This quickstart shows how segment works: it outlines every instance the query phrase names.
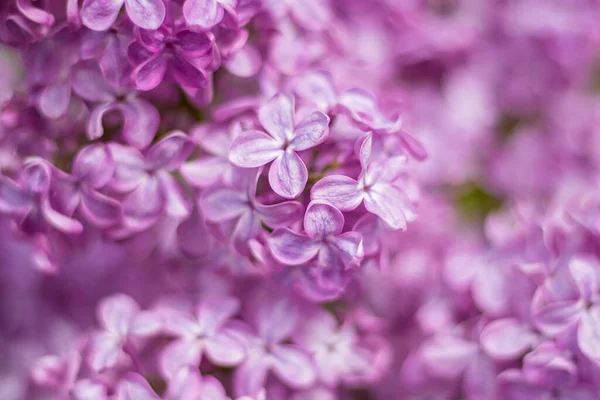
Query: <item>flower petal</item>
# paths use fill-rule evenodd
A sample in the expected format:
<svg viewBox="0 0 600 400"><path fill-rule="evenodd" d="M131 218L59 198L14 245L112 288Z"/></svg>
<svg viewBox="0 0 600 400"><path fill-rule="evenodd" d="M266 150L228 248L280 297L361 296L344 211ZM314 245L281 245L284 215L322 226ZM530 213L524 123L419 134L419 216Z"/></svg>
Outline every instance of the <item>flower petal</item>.
<svg viewBox="0 0 600 400"><path fill-rule="evenodd" d="M336 237L330 241L330 247L334 248L345 267L358 266L364 257L363 238L361 233L349 231L351 232L346 232Z"/></svg>
<svg viewBox="0 0 600 400"><path fill-rule="evenodd" d="M116 225L122 219L122 208L119 202L111 198L93 190L82 190L82 194L80 204L83 215L95 226L101 228L107 228Z"/></svg>
<svg viewBox="0 0 600 400"><path fill-rule="evenodd" d="M162 0L125 0L125 6L129 17L134 24L144 29L155 30L161 26L165 18L166 11L165 6Z"/></svg>
<svg viewBox="0 0 600 400"><path fill-rule="evenodd" d="M331 235L339 235L342 231L344 224L344 216L340 211L327 202L319 200L314 200L308 206L304 218L304 228L308 236L313 239L322 240Z"/></svg>
<svg viewBox="0 0 600 400"><path fill-rule="evenodd" d="M191 208L180 184L176 181L174 177L166 173L156 174L159 180L162 192L165 199L165 210L169 215L179 217L186 217L191 213Z"/></svg>
<svg viewBox="0 0 600 400"><path fill-rule="evenodd" d="M104 49L99 60L99 66L106 82L115 87L128 87L130 83L132 68L128 58L128 51L129 39L126 35L112 35Z"/></svg>
<svg viewBox="0 0 600 400"><path fill-rule="evenodd" d="M391 229L396 230L400 229L405 230L407 225L407 221L414 220L415 214L410 201L404 193L391 184L383 183L377 183L368 190L364 199L366 209L370 212L380 217L386 225Z"/></svg>
<svg viewBox="0 0 600 400"><path fill-rule="evenodd" d="M88 139L93 140L99 139L104 133L103 124L102 120L105 114L118 108L118 105L115 103L104 103L95 107L92 111L88 120L87 127L87 135Z"/></svg>
<svg viewBox="0 0 600 400"><path fill-rule="evenodd" d="M160 170L172 171L178 168L189 156L194 150L195 146L193 141L184 133L180 131L175 131L159 141L148 150L146 157L148 167L154 170Z"/></svg>
<svg viewBox="0 0 600 400"><path fill-rule="evenodd" d="M111 102L115 97L115 91L105 81L103 76L98 68L92 68L86 65L86 66L74 69L71 78L72 87L76 94L86 100L96 102Z"/></svg>
<svg viewBox="0 0 600 400"><path fill-rule="evenodd" d="M136 98L120 105L124 120L122 137L127 143L136 148L142 149L148 146L154 138L160 122L160 115L154 106L148 102L140 98Z"/></svg>
<svg viewBox="0 0 600 400"><path fill-rule="evenodd" d="M321 111L326 111L331 107L336 105L337 99L337 95L330 76L326 73L322 72L309 71L299 76L294 82L294 91L305 100L316 104Z"/></svg>
<svg viewBox="0 0 600 400"><path fill-rule="evenodd" d="M192 366L197 368L201 360L203 349L203 342L195 339L176 339L167 345L161 353L160 362L160 368L162 376L168 379L176 375L180 368L186 366Z"/></svg>
<svg viewBox="0 0 600 400"><path fill-rule="evenodd" d="M583 311L583 306L581 302L577 301L557 301L543 307L534 314L533 317L536 327L540 329L545 334L551 337L553 337L565 331L576 324L579 320Z"/></svg>
<svg viewBox="0 0 600 400"><path fill-rule="evenodd" d="M273 255L278 261L288 265L299 265L309 261L316 256L320 248L320 244L307 236L298 234L287 228L278 228L268 237L268 245Z"/></svg>
<svg viewBox="0 0 600 400"><path fill-rule="evenodd" d="M350 211L358 207L363 200L363 192L359 190L357 181L349 177L342 175L331 175L320 180L311 188L311 200L325 200L341 211Z"/></svg>
<svg viewBox="0 0 600 400"><path fill-rule="evenodd" d="M163 81L167 68L167 59L160 53L148 59L134 69L132 75L135 85L139 90L148 91L155 88Z"/></svg>
<svg viewBox="0 0 600 400"><path fill-rule="evenodd" d="M227 367L235 366L242 362L245 356L245 348L235 337L229 334L225 328L219 333L207 339L205 344L206 348L206 355L215 365Z"/></svg>
<svg viewBox="0 0 600 400"><path fill-rule="evenodd" d="M284 152L281 156L275 159L269 169L269 182L274 192L285 198L294 198L301 194L305 187L308 180L308 172L303 160L294 152Z"/></svg>
<svg viewBox="0 0 600 400"><path fill-rule="evenodd" d="M135 317L140 310L139 306L134 299L127 295L123 294L116 294L102 300L98 306L98 318L102 325L108 330L119 335L126 335Z"/></svg>
<svg viewBox="0 0 600 400"><path fill-rule="evenodd" d="M600 307L596 306L582 314L577 334L577 341L579 348L583 354L596 363L600 363Z"/></svg>
<svg viewBox="0 0 600 400"><path fill-rule="evenodd" d="M205 55L210 51L213 45L213 42L207 34L195 32L188 30L179 31L176 36L178 41L177 44L187 57L197 57Z"/></svg>
<svg viewBox="0 0 600 400"><path fill-rule="evenodd" d="M249 209L249 205L246 196L238 191L227 187L221 187L217 186L206 189L202 194L200 201L200 205L203 213L208 221L215 222L223 222L238 217Z"/></svg>
<svg viewBox="0 0 600 400"><path fill-rule="evenodd" d="M527 351L532 346L534 337L530 331L517 320L512 318L506 318L491 322L482 331L480 340L482 346L486 353L495 359L500 361L517 359Z"/></svg>
<svg viewBox="0 0 600 400"><path fill-rule="evenodd" d="M64 233L71 234L78 234L82 232L83 228L82 224L78 221L74 219L68 217L54 210L51 206L48 200L44 200L41 204L40 210L46 222L54 228Z"/></svg>
<svg viewBox="0 0 600 400"><path fill-rule="evenodd" d="M124 216L125 216L127 225L132 228L139 230L143 230L153 225L161 216L165 208L166 200L159 180L154 177L146 177L134 191L127 196L123 203Z"/></svg>
<svg viewBox="0 0 600 400"><path fill-rule="evenodd" d="M160 398L153 390L149 384L141 375L134 373L129 373L126 378L119 383L117 390L117 400L160 400Z"/></svg>
<svg viewBox="0 0 600 400"><path fill-rule="evenodd" d="M22 189L12 180L0 174L0 212L5 213L26 213L31 207L31 200L28 194Z"/></svg>
<svg viewBox="0 0 600 400"><path fill-rule="evenodd" d="M185 0L183 7L183 12L186 23L190 26L198 29L209 30L220 22L223 18L224 14L224 10L217 0Z"/></svg>
<svg viewBox="0 0 600 400"><path fill-rule="evenodd" d="M57 118L66 114L68 109L71 97L71 84L68 82L59 82L45 87L40 95L39 104L40 111L48 118Z"/></svg>
<svg viewBox="0 0 600 400"><path fill-rule="evenodd" d="M110 143L108 146L116 165L113 179L110 183L111 188L119 192L130 192L139 186L142 181L147 175L145 169L145 161L141 153L137 150L130 147L115 143Z"/></svg>
<svg viewBox="0 0 600 400"><path fill-rule="evenodd" d="M218 157L208 157L204 158L198 159L186 163L181 166L180 172L187 183L199 188L207 187L221 182L223 176L230 167L230 163L226 158Z"/></svg>
<svg viewBox="0 0 600 400"><path fill-rule="evenodd" d="M234 139L229 149L229 161L237 166L247 168L255 168L266 164L272 161L278 157L283 153L282 144L263 132L257 131L249 131L243 133Z"/></svg>
<svg viewBox="0 0 600 400"><path fill-rule="evenodd" d="M286 95L280 94L275 96L259 109L258 118L261 124L271 136L283 143L291 141L293 139L295 127L294 116L294 98Z"/></svg>
<svg viewBox="0 0 600 400"><path fill-rule="evenodd" d="M93 370L100 371L113 367L117 362L122 352L121 344L118 337L111 333L107 332L102 332L92 337L90 341L88 356L88 362Z"/></svg>
<svg viewBox="0 0 600 400"><path fill-rule="evenodd" d="M83 25L94 31L106 31L113 25L124 2L124 0L84 0L81 12L81 17Z"/></svg>
<svg viewBox="0 0 600 400"><path fill-rule="evenodd" d="M239 254L246 256L250 254L248 247L249 240L257 237L261 230L260 220L254 212L249 210L240 216L231 235L233 247Z"/></svg>
<svg viewBox="0 0 600 400"><path fill-rule="evenodd" d="M301 121L296 128L294 138L290 144L290 145L294 150L299 151L306 150L316 146L323 142L327 137L329 132L328 125L330 121L329 117L325 114L317 111L311 114Z"/></svg>
<svg viewBox="0 0 600 400"><path fill-rule="evenodd" d="M245 78L255 76L259 71L262 64L262 60L259 52L254 46L247 44L245 46L229 57L225 63L225 66L229 72L237 76Z"/></svg>
<svg viewBox="0 0 600 400"><path fill-rule="evenodd" d="M291 387L297 389L306 388L312 385L316 379L316 373L310 357L300 349L290 345L284 346L277 346L273 353L274 357L273 364L273 370L278 377Z"/></svg>
<svg viewBox="0 0 600 400"><path fill-rule="evenodd" d="M595 260L581 257L578 257L571 260L568 266L571 276L575 283L580 293L580 298L589 301L593 295L595 295L600 289L600 278L598 275L598 265Z"/></svg>
<svg viewBox="0 0 600 400"><path fill-rule="evenodd" d="M302 204L296 201L287 201L278 204L268 205L264 205L257 203L253 204L257 212L258 212L263 223L272 228L283 227L288 226L301 219L304 210Z"/></svg>
<svg viewBox="0 0 600 400"><path fill-rule="evenodd" d="M112 179L116 167L111 153L108 147L102 143L95 143L85 147L78 153L73 162L73 167L72 172L73 176L85 182L93 188L100 188L106 185Z"/></svg>
<svg viewBox="0 0 600 400"><path fill-rule="evenodd" d="M205 71L198 66L192 63L187 59L178 53L175 53L173 58L169 65L169 72L174 80L183 86L196 89L206 87L208 83L208 77Z"/></svg>
<svg viewBox="0 0 600 400"><path fill-rule="evenodd" d="M266 356L263 354L253 354L248 356L246 360L241 365L237 367L234 373L234 385L236 396L252 395L264 387L270 366L270 357Z"/></svg>

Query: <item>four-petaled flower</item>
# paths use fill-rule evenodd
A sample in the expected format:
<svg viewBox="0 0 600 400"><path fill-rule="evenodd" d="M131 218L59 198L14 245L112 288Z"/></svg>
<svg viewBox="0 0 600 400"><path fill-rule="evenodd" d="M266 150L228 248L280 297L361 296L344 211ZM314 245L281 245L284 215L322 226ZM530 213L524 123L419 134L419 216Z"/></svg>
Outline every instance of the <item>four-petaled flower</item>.
<svg viewBox="0 0 600 400"><path fill-rule="evenodd" d="M373 159L372 154L373 135L369 133L359 143L359 156L363 170L357 180L344 175L333 175L323 178L314 185L311 191L311 200L326 200L342 211L354 210L364 201L365 208L370 212L379 216L391 230L406 229L407 221L413 221L416 217L413 205L407 195L399 188L395 184L401 173L406 160L402 155L383 160Z"/></svg>
<svg viewBox="0 0 600 400"><path fill-rule="evenodd" d="M317 111L310 114L297 125L295 123L294 98L280 93L267 102L258 112L258 120L269 134L259 131L250 131L243 133L234 139L229 150L229 160L236 166L247 168L253 168L261 166L273 161L269 171L269 183L275 192L285 198L293 198L299 195L305 188L308 178L308 173L306 165L297 152L312 148L323 142L328 134L329 117L324 113Z"/></svg>

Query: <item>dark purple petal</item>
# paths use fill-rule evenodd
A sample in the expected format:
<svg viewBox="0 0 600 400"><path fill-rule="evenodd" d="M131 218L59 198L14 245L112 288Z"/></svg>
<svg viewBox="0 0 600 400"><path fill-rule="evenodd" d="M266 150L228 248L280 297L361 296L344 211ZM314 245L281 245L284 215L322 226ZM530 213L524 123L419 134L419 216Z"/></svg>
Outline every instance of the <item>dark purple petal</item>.
<svg viewBox="0 0 600 400"><path fill-rule="evenodd" d="M147 59L137 66L132 73L133 80L138 90L147 91L154 89L162 82L167 70L167 58L161 53L160 53ZM130 46L129 50L130 58L132 55L132 47ZM136 52L134 58L138 56Z"/></svg>
<svg viewBox="0 0 600 400"><path fill-rule="evenodd" d="M342 211L350 211L358 207L362 202L365 194L359 189L357 181L349 177L341 175L331 175L320 180L311 188L311 200L323 200L327 201L337 208Z"/></svg>
<svg viewBox="0 0 600 400"><path fill-rule="evenodd" d="M88 66L77 68L72 72L71 81L75 93L87 101L108 103L114 100L116 96L115 90L107 84L101 72L98 68L92 68Z"/></svg>
<svg viewBox="0 0 600 400"><path fill-rule="evenodd" d="M68 217L54 210L51 206L48 200L43 200L40 206L41 212L46 222L54 228L64 233L71 234L78 234L83 231L83 227L80 222L74 219Z"/></svg>
<svg viewBox="0 0 600 400"><path fill-rule="evenodd" d="M260 216L261 220L268 226L273 228L289 226L302 218L302 216L304 209L300 202L292 201L288 201L277 204L269 205L264 205L257 203L254 204L256 211Z"/></svg>
<svg viewBox="0 0 600 400"><path fill-rule="evenodd" d="M154 170L159 170L172 171L180 167L194 150L195 146L194 142L184 133L180 131L175 131L159 141L150 148L146 156L147 166Z"/></svg>
<svg viewBox="0 0 600 400"><path fill-rule="evenodd" d="M265 133L257 131L248 131L235 138L229 149L229 161L235 165L246 168L255 168L266 164L272 161L282 154L282 144Z"/></svg>
<svg viewBox="0 0 600 400"><path fill-rule="evenodd" d="M131 66L128 57L128 38L123 35L113 35L109 40L99 60L99 65L103 75L107 82L113 86L118 87L129 86L131 71Z"/></svg>
<svg viewBox="0 0 600 400"><path fill-rule="evenodd" d="M316 256L320 248L320 243L315 241L307 236L298 234L287 228L278 228L268 237L268 245L273 255L278 261L288 265L299 265L309 261Z"/></svg>
<svg viewBox="0 0 600 400"><path fill-rule="evenodd" d="M102 121L105 114L111 111L118 109L119 105L115 103L105 103L97 106L93 109L88 120L87 127L87 136L90 140L94 140L98 139L103 136L104 132Z"/></svg>
<svg viewBox="0 0 600 400"><path fill-rule="evenodd" d="M209 30L220 22L223 18L224 14L224 10L217 0L185 0L183 7L183 13L185 20L188 25L197 29Z"/></svg>
<svg viewBox="0 0 600 400"><path fill-rule="evenodd" d="M0 174L0 212L5 213L26 213L31 207L31 200L28 194L22 189L12 180Z"/></svg>
<svg viewBox="0 0 600 400"><path fill-rule="evenodd" d="M177 43L184 55L192 58L206 55L211 49L213 45L213 41L204 33L193 32L188 30L179 31L176 36L178 41Z"/></svg>
<svg viewBox="0 0 600 400"><path fill-rule="evenodd" d="M144 29L155 30L161 26L165 18L166 11L165 6L162 0L125 0L125 6L129 17L134 24Z"/></svg>
<svg viewBox="0 0 600 400"><path fill-rule="evenodd" d="M294 110L294 98L289 96L280 94L275 96L259 109L258 117L261 124L272 137L283 143L293 140L295 127Z"/></svg>
<svg viewBox="0 0 600 400"><path fill-rule="evenodd" d="M40 8L35 7L31 4L31 0L17 0L16 5L19 11L26 17L30 20L38 24L43 25L49 27L54 25L55 19L53 15Z"/></svg>
<svg viewBox="0 0 600 400"><path fill-rule="evenodd" d="M72 170L73 176L85 182L93 188L101 188L107 184L112 178L115 170L115 163L109 148L105 144L97 143L85 147L78 153L73 162L73 168Z"/></svg>
<svg viewBox="0 0 600 400"><path fill-rule="evenodd" d="M174 80L183 86L191 88L203 88L207 86L208 78L205 72L194 64L189 61L184 57L178 54L176 54L169 64L169 72Z"/></svg>
<svg viewBox="0 0 600 400"><path fill-rule="evenodd" d="M130 145L140 149L147 147L151 143L154 138L160 122L160 115L154 106L150 103L140 98L136 98L120 105L120 108L123 114L124 123L123 128L123 139Z"/></svg>
<svg viewBox="0 0 600 400"><path fill-rule="evenodd" d="M311 201L307 208L304 218L304 228L308 236L317 240L325 240L331 235L336 236L341 233L344 225L344 218L342 213L330 204L326 202L317 200L318 201Z"/></svg>
<svg viewBox="0 0 600 400"><path fill-rule="evenodd" d="M285 198L294 198L301 194L306 186L308 179L308 172L303 160L295 152L285 151L283 154L275 159L269 169L269 182L274 192Z"/></svg>
<svg viewBox="0 0 600 400"><path fill-rule="evenodd" d="M90 29L97 31L106 31L113 25L124 2L124 0L84 0L81 12L82 23Z"/></svg>

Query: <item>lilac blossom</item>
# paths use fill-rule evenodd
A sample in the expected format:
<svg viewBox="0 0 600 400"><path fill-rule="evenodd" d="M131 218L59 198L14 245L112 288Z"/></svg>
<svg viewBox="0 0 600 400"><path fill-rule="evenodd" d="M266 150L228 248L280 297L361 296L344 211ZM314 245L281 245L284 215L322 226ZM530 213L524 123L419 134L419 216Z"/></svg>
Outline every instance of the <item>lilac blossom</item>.
<svg viewBox="0 0 600 400"><path fill-rule="evenodd" d="M293 198L297 196L304 190L308 177L308 173L305 163L296 152L310 149L322 143L327 137L328 132L329 117L321 112L313 112L296 125L295 118L294 97L283 95L276 95L259 109L258 117L261 124L269 134L257 130L244 132L233 140L229 150L229 160L235 165L246 168L255 168L272 162L269 171L269 182L274 192L286 198Z"/></svg>

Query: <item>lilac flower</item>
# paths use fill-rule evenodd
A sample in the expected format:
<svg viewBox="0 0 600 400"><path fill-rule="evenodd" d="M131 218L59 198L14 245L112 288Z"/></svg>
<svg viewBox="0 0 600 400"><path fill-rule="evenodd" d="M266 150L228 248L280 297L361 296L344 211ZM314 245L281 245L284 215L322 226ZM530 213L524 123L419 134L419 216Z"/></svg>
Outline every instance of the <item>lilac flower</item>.
<svg viewBox="0 0 600 400"><path fill-rule="evenodd" d="M231 236L231 242L234 248L242 254L248 254L247 246L249 240L256 237L261 230L261 222L272 228L285 227L298 220L302 217L303 207L301 203L294 201L288 201L271 205L264 205L258 202L255 197L257 182L263 168L239 170L233 172L233 186L213 186L203 191L200 201L200 205L206 220L215 223L220 223L230 221L235 224Z"/></svg>
<svg viewBox="0 0 600 400"><path fill-rule="evenodd" d="M183 7L183 15L188 26L195 30L199 30L208 31L225 19L225 23L230 26L235 27L237 23L236 8L240 0L185 0Z"/></svg>
<svg viewBox="0 0 600 400"><path fill-rule="evenodd" d="M165 6L162 0L146 0L142 2L134 0L84 0L81 11L81 18L84 25L89 28L96 31L106 31L114 24L124 3L128 16L135 25L145 29L158 29L164 21L166 12Z"/></svg>
<svg viewBox="0 0 600 400"><path fill-rule="evenodd" d="M330 204L323 201L312 201L308 206L304 218L304 226L305 234L299 234L288 228L278 228L268 237L268 245L275 259L286 265L298 265L306 263L318 255L318 265L323 271L324 276L332 285L340 287L344 286L347 269L359 265L363 257L362 236L355 232L342 232L344 224L344 218L341 212Z"/></svg>
<svg viewBox="0 0 600 400"><path fill-rule="evenodd" d="M166 377L171 377L183 366L198 366L204 353L210 361L217 365L224 366L236 366L245 358L245 347L239 338L240 334L234 326L227 323L239 310L239 301L233 297L215 296L201 301L194 316L181 313L175 313L167 318L167 331L178 337L164 349L161 356L161 372Z"/></svg>
<svg viewBox="0 0 600 400"><path fill-rule="evenodd" d="M394 183L399 176L406 161L404 157L396 157L383 161L373 159L372 154L373 135L369 133L358 144L362 171L357 181L345 175L333 175L325 177L316 183L311 190L311 200L326 200L342 211L354 210L364 201L365 208L370 212L380 217L385 224L391 229L406 229L406 222L415 220L416 214L410 200Z"/></svg>
<svg viewBox="0 0 600 400"><path fill-rule="evenodd" d="M264 298L258 300L254 306L251 313L252 322L256 333L247 332L245 336L248 352L244 362L235 370L234 381L235 391L238 396L256 394L264 385L269 372L273 372L277 377L291 387L299 389L310 387L316 379L316 374L311 359L305 351L297 346L283 343L290 336L297 326L300 311L290 298L283 296L269 296L265 294Z"/></svg>
<svg viewBox="0 0 600 400"><path fill-rule="evenodd" d="M123 139L129 144L137 148L143 149L151 143L158 128L160 120L160 115L154 106L141 98L137 98L136 93L130 90L115 89L107 84L97 68L83 67L75 71L72 78L74 91L84 99L97 104L93 109L88 120L87 135L90 140L95 140L103 136L104 132L102 120L105 115L113 111L120 111L124 120L122 132Z"/></svg>
<svg viewBox="0 0 600 400"><path fill-rule="evenodd" d="M551 337L555 337L571 328L575 328L577 332L577 343L581 352L595 362L600 364L600 349L597 338L600 334L600 286L599 267L597 261L589 257L580 257L569 260L568 269L573 283L576 289L574 298L553 298L557 293L542 286L538 289L537 297L534 301L534 321L540 330Z"/></svg>
<svg viewBox="0 0 600 400"><path fill-rule="evenodd" d="M304 190L308 177L308 172L304 162L296 152L316 147L327 138L328 132L329 117L321 112L314 112L301 121L298 125L295 125L294 98L284 95L276 95L259 110L258 119L269 134L259 131L252 131L246 132L235 138L231 145L229 152L229 160L235 165L246 168L253 168L261 166L273 161L269 171L269 182L273 190L282 197L293 198L297 196Z"/></svg>
<svg viewBox="0 0 600 400"><path fill-rule="evenodd" d="M89 347L88 361L91 368L100 371L115 366L124 354L131 354L136 338L155 335L161 330L162 324L158 316L148 311L141 311L138 304L131 298L124 294L117 294L102 300L98 307L98 319L102 325L103 329L92 337Z"/></svg>
<svg viewBox="0 0 600 400"><path fill-rule="evenodd" d="M207 34L194 32L184 29L177 30L163 25L159 29L152 31L142 29L138 30L138 40L129 46L129 60L136 66L132 74L132 78L136 87L141 90L146 91L156 88L163 80L167 73L174 80L183 86L189 88L201 88L207 85L207 78L205 70L210 66L213 60L212 52L214 44Z"/></svg>
<svg viewBox="0 0 600 400"><path fill-rule="evenodd" d="M187 216L189 212L189 206L178 183L169 173L177 169L193 151L194 147L193 142L182 132L173 132L149 148L144 156L137 150L114 143L109 144L109 148L112 154L116 164L115 174L109 186L115 191L127 194L123 202L125 230L141 231L155 224L164 211L176 216Z"/></svg>
<svg viewBox="0 0 600 400"><path fill-rule="evenodd" d="M50 188L52 176L50 165L44 160L39 158L30 158L24 165L18 183L3 175L0 175L0 212L17 217L22 230L28 233L44 232L48 226L68 234L79 234L83 229L81 223L55 210L50 203Z"/></svg>
<svg viewBox="0 0 600 400"><path fill-rule="evenodd" d="M113 199L96 191L103 187L112 179L115 168L114 162L107 146L103 144L93 144L82 149L74 160L72 176L56 169L53 174L53 190L62 211L67 215L73 215L76 209L80 210L87 220L98 227L104 228L112 226L119 222L122 216L122 209L120 203Z"/></svg>

